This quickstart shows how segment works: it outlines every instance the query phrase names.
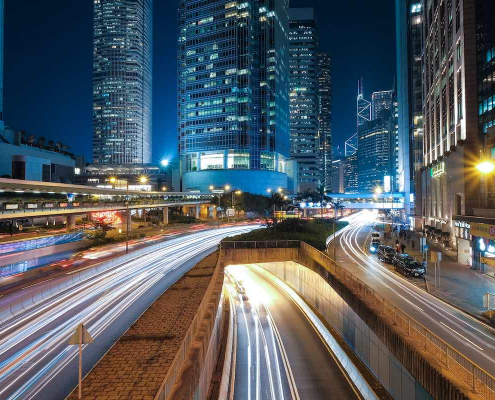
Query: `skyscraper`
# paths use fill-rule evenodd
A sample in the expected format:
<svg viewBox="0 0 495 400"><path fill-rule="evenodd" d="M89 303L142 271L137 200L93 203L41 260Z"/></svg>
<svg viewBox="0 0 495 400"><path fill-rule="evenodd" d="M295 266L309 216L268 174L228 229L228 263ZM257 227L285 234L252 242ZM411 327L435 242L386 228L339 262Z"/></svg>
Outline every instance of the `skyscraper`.
<svg viewBox="0 0 495 400"><path fill-rule="evenodd" d="M363 83L362 78L358 82L357 108L357 127L367 122L371 121L371 103L364 98Z"/></svg>
<svg viewBox="0 0 495 400"><path fill-rule="evenodd" d="M299 191L314 190L322 183L319 129L319 79L318 34L315 21L313 8L290 8L289 13L290 27L289 36L290 98L290 124L291 146L291 157L297 161L299 168Z"/></svg>
<svg viewBox="0 0 495 400"><path fill-rule="evenodd" d="M319 112L318 117L319 129L318 133L320 152L320 181L326 190L331 190L332 186L332 125L332 102L331 69L331 55L324 53L319 53L318 58L318 90Z"/></svg>
<svg viewBox="0 0 495 400"><path fill-rule="evenodd" d="M178 85L178 136L183 175L183 190L203 190L228 187L256 193L266 193L267 189L287 188L285 164L290 152L289 143L289 99L288 0L250 0L240 3L224 0L179 0Z"/></svg>
<svg viewBox="0 0 495 400"><path fill-rule="evenodd" d="M393 108L394 96L394 90L388 90L386 91L374 92L372 95L372 120L379 118L383 110L389 111Z"/></svg>
<svg viewBox="0 0 495 400"><path fill-rule="evenodd" d="M398 127L398 161L397 178L398 190L405 193L405 212L409 215L421 216L421 209L411 209L411 193L413 199L420 176L420 170L423 165L423 154L422 79L422 48L424 15L423 14L423 3L419 0L396 0L396 40L397 74ZM414 205L419 206L420 201L416 201Z"/></svg>
<svg viewBox="0 0 495 400"><path fill-rule="evenodd" d="M384 188L384 176L391 176L393 171L394 165L392 155L393 155L391 138L392 138L390 122L391 118L385 114L391 112L383 110L380 117L372 121L364 123L359 127L358 136L358 149L357 153L358 171L358 187L360 192L372 192L378 187Z"/></svg>
<svg viewBox="0 0 495 400"><path fill-rule="evenodd" d="M93 79L93 163L98 164L139 164L151 162L151 125L152 91L152 0L94 0Z"/></svg>
<svg viewBox="0 0 495 400"><path fill-rule="evenodd" d="M3 130L4 125L3 120L3 67L4 37L4 0L0 0L0 58L0 131Z"/></svg>

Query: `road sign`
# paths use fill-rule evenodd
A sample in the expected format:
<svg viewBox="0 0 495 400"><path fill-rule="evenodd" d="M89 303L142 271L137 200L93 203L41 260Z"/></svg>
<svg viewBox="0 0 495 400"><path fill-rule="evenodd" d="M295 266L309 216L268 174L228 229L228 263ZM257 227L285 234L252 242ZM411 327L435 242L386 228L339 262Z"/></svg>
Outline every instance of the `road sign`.
<svg viewBox="0 0 495 400"><path fill-rule="evenodd" d="M228 217L232 217L235 216L235 209L231 208L228 208L226 211L226 213Z"/></svg>
<svg viewBox="0 0 495 400"><path fill-rule="evenodd" d="M83 324L79 324L78 326L71 337L68 344L71 345L88 344L93 343L93 339Z"/></svg>
<svg viewBox="0 0 495 400"><path fill-rule="evenodd" d="M74 333L69 340L69 345L79 345L79 376L78 395L78 399L82 399L82 344L88 344L93 343L94 340L86 329L83 324L79 324Z"/></svg>

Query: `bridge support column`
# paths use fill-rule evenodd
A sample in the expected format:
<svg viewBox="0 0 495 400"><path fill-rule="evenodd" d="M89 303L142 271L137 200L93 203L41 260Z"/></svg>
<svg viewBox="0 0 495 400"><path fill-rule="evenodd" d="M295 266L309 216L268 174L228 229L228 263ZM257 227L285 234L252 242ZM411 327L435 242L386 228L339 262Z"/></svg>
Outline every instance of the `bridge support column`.
<svg viewBox="0 0 495 400"><path fill-rule="evenodd" d="M66 216L66 231L69 232L73 231L76 227L76 216L72 214Z"/></svg>
<svg viewBox="0 0 495 400"><path fill-rule="evenodd" d="M200 211L201 207L200 205L196 205L195 208L195 218L198 219L200 218Z"/></svg>
<svg viewBox="0 0 495 400"><path fill-rule="evenodd" d="M164 225L168 225L169 221L169 207L163 207L163 223Z"/></svg>

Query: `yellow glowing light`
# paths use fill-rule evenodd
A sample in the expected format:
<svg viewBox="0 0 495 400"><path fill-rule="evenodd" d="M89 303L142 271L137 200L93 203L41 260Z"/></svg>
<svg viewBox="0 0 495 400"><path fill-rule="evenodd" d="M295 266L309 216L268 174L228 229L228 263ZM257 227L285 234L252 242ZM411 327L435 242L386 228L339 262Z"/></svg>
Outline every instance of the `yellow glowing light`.
<svg viewBox="0 0 495 400"><path fill-rule="evenodd" d="M283 190L280 186L277 190L280 194Z"/></svg>
<svg viewBox="0 0 495 400"><path fill-rule="evenodd" d="M239 195L243 193L239 190L238 190L234 193L237 195Z"/></svg>
<svg viewBox="0 0 495 400"><path fill-rule="evenodd" d="M225 188L226 191L229 191L231 189L230 185L226 185Z"/></svg>
<svg viewBox="0 0 495 400"><path fill-rule="evenodd" d="M116 183L117 179L116 177L115 177L110 177L109 181L111 181L109 182L113 184Z"/></svg>
<svg viewBox="0 0 495 400"><path fill-rule="evenodd" d="M146 184L148 180L149 179L145 176L140 176L139 178L139 182L142 184Z"/></svg>
<svg viewBox="0 0 495 400"><path fill-rule="evenodd" d="M209 188L211 191L214 190L214 186L212 185L210 185Z"/></svg>
<svg viewBox="0 0 495 400"><path fill-rule="evenodd" d="M493 172L495 169L495 165L493 162L489 161L484 161L477 165L476 167L481 173L486 174Z"/></svg>
<svg viewBox="0 0 495 400"><path fill-rule="evenodd" d="M375 190L375 194L379 195L382 194L383 190L381 187L376 187Z"/></svg>

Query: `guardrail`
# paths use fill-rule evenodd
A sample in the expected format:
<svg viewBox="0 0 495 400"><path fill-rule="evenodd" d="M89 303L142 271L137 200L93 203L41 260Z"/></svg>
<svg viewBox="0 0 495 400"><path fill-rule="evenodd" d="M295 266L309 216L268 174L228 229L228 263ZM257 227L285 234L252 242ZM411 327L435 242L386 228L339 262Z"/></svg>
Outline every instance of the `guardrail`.
<svg viewBox="0 0 495 400"><path fill-rule="evenodd" d="M220 248L223 249L252 249L275 248L301 248L301 241L297 240L283 240L281 241L222 241Z"/></svg>
<svg viewBox="0 0 495 400"><path fill-rule="evenodd" d="M379 309L382 313L392 319L396 327L406 336L411 338L427 352L438 360L450 371L473 390L473 392L488 400L495 400L495 378L489 373L448 344L439 337L380 295L372 288L337 263L327 255L301 241L301 248L306 251L324 267L332 266L330 271L342 279L349 287L357 292Z"/></svg>

